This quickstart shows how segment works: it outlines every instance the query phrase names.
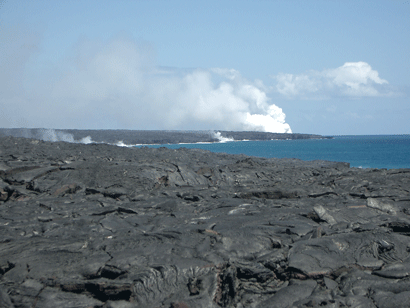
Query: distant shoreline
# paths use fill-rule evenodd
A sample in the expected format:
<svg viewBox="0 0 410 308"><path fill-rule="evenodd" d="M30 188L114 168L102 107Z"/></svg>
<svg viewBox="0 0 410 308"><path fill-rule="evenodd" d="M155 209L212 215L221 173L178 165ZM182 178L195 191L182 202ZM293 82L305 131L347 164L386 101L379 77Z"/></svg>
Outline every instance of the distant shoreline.
<svg viewBox="0 0 410 308"><path fill-rule="evenodd" d="M206 143L249 140L250 141L276 140L315 139L330 139L334 137L311 134L277 133L246 131L240 131L202 130L198 131L186 130L175 131L165 130L88 130L66 129L23 128L0 128L0 135L18 137L22 137L47 141L61 141L81 143L106 143L124 145L140 145L161 144Z"/></svg>

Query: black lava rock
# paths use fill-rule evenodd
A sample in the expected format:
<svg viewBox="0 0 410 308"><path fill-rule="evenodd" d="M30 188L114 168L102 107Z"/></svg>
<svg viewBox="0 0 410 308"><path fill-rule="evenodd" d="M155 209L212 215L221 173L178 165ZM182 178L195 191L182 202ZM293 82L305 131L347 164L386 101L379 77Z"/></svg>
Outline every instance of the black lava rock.
<svg viewBox="0 0 410 308"><path fill-rule="evenodd" d="M313 307L407 307L410 300L410 170L355 169L344 163L317 161L306 162L293 159L269 159L213 153L204 150L133 148L124 148L102 144L54 143L22 138L0 137L0 307Z"/></svg>

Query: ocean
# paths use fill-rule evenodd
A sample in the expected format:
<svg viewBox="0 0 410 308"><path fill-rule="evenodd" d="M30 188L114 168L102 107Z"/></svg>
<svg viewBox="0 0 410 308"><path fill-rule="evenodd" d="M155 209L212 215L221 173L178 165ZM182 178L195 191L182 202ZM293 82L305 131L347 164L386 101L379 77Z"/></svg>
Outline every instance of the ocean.
<svg viewBox="0 0 410 308"><path fill-rule="evenodd" d="M379 135L353 136L332 136L333 139L280 140L262 141L234 141L214 143L178 144L148 145L150 147L166 147L174 149L183 147L188 148L197 148L207 150L214 152L222 152L230 154L241 154L269 158L295 158L308 161L311 160L323 160L345 162L350 163L351 167L366 168L384 168L389 169L406 168L410 168L410 135Z"/></svg>

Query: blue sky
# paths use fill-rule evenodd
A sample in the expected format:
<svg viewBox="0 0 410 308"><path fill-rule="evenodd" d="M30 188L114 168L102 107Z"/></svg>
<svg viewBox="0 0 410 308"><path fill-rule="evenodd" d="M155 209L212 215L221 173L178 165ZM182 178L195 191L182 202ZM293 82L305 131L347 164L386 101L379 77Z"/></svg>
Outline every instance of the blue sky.
<svg viewBox="0 0 410 308"><path fill-rule="evenodd" d="M115 129L191 129L256 130L334 135L347 134L408 134L410 114L410 1L266 1L173 1L149 0L133 1L0 1L0 121L0 127L25 127Z"/></svg>

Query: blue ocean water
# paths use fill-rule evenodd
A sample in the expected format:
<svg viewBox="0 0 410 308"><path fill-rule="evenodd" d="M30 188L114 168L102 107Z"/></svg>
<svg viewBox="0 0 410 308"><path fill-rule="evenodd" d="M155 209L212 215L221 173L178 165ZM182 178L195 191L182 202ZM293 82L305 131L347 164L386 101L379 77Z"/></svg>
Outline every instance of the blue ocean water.
<svg viewBox="0 0 410 308"><path fill-rule="evenodd" d="M175 149L183 147L188 148L198 148L215 152L222 152L230 154L243 154L254 156L269 158L297 158L303 160L323 160L347 162L353 167L366 168L385 168L389 169L404 168L410 168L410 135L370 135L368 136L333 136L333 139L290 140L252 141L237 141L221 143L189 144L182 144L150 145L150 147L166 147Z"/></svg>

